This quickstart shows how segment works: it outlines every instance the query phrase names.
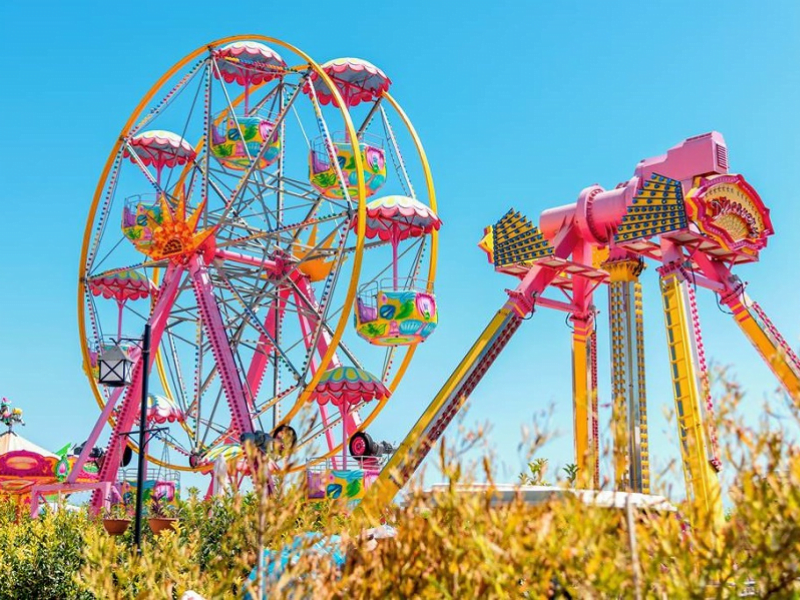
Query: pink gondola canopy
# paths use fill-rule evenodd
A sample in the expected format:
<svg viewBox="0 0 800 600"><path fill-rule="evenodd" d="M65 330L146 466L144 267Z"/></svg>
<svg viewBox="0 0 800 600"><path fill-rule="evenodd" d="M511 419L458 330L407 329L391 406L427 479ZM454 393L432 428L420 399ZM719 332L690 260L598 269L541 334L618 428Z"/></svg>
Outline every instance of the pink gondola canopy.
<svg viewBox="0 0 800 600"><path fill-rule="evenodd" d="M312 395L311 399L321 405L325 405L329 402L338 407L345 405L352 406L362 402L368 402L374 400L383 400L391 394L384 384L378 378L366 371L353 367L337 367L328 370L323 374Z"/></svg>
<svg viewBox="0 0 800 600"><path fill-rule="evenodd" d="M214 52L219 73L214 69L214 76L219 78L220 74L227 83L236 83L242 86L261 84L282 76L286 67L286 63L277 52L264 44L252 41L238 41L223 46Z"/></svg>
<svg viewBox="0 0 800 600"><path fill-rule="evenodd" d="M183 165L195 159L197 153L190 143L176 133L162 130L152 130L140 133L130 138L124 152L125 157L134 160L131 154L131 149L145 166L153 166L160 171L164 167L173 167L177 165Z"/></svg>
<svg viewBox="0 0 800 600"><path fill-rule="evenodd" d="M365 234L367 238L372 239L377 238L383 241L400 241L413 237L419 237L440 229L442 222L432 209L418 200L409 197L397 195L378 198L368 203L366 207L366 225Z"/></svg>
<svg viewBox="0 0 800 600"><path fill-rule="evenodd" d="M118 302L143 299L149 297L151 288L150 281L143 274L133 269L123 269L99 274L88 278L87 283L89 289L94 296L101 296L106 299L114 299Z"/></svg>
<svg viewBox="0 0 800 600"><path fill-rule="evenodd" d="M381 97L383 93L388 91L391 81L382 70L366 60L355 58L337 58L323 64L322 69L333 81L347 106L355 106L362 102L368 102L376 100ZM315 71L311 76L311 82L319 102L325 105L333 102L334 106L338 106L329 87L320 78ZM311 94L310 86L306 84L304 88L305 93Z"/></svg>

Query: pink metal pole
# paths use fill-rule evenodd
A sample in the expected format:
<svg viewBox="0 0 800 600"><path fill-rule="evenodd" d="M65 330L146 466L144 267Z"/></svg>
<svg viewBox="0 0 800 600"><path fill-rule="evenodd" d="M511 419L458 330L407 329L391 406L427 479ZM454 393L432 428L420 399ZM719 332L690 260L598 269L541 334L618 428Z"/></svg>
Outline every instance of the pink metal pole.
<svg viewBox="0 0 800 600"><path fill-rule="evenodd" d="M394 289L396 292L398 285L398 246L399 242L397 238L397 232L396 225L393 225L392 238L393 260L393 279Z"/></svg>
<svg viewBox="0 0 800 600"><path fill-rule="evenodd" d="M247 386L248 402L252 407L259 392L270 356L276 351L268 336L261 334L257 346L260 351L255 352L247 372ZM271 335L273 340L277 338L277 325L285 312L285 301L290 294L290 288L282 288L278 294L278 301L271 305L264 323L264 329Z"/></svg>
<svg viewBox="0 0 800 600"><path fill-rule="evenodd" d="M189 263L190 274L196 297L201 319L210 341L211 347L231 413L234 429L238 434L254 432L253 425L242 383L233 355L216 299L213 292L213 286L206 267L201 256L195 255Z"/></svg>
<svg viewBox="0 0 800 600"><path fill-rule="evenodd" d="M117 341L119 342L122 336L122 326L123 314L124 302L117 300L118 308L118 330Z"/></svg>
<svg viewBox="0 0 800 600"><path fill-rule="evenodd" d="M348 412L348 402L345 398L341 406L342 413L342 420L343 424L342 431L342 461L343 469L346 470L347 468L347 434L346 427L344 427L345 419Z"/></svg>
<svg viewBox="0 0 800 600"><path fill-rule="evenodd" d="M270 274L279 275L280 273L278 262L271 259L264 259L225 249L217 249L214 256L225 260L258 267Z"/></svg>
<svg viewBox="0 0 800 600"><path fill-rule="evenodd" d="M85 444L83 449L80 454L68 476L66 482L71 484L75 483L84 466L104 427L108 421L117 401L125 388L116 388L112 393ZM132 358L134 362L138 361L140 352L137 347L133 352Z"/></svg>

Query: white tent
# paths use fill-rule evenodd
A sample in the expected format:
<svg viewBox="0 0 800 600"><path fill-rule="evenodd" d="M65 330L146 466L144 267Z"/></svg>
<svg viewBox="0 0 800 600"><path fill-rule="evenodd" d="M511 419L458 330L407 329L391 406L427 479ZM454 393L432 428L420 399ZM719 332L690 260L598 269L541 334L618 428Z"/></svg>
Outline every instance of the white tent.
<svg viewBox="0 0 800 600"><path fill-rule="evenodd" d="M0 455L22 450L38 454L44 457L59 458L56 454L44 449L24 438L12 431L8 431L0 435Z"/></svg>

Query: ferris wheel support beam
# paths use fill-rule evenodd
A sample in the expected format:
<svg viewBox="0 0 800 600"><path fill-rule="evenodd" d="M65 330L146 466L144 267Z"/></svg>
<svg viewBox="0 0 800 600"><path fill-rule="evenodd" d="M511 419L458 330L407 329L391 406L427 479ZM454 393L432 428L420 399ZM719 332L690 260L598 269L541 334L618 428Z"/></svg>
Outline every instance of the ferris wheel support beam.
<svg viewBox="0 0 800 600"><path fill-rule="evenodd" d="M253 432L253 423L248 409L240 374L236 365L213 290L213 286L207 268L199 254L190 259L189 270L197 300L200 315L208 337L231 413L234 431L240 435Z"/></svg>
<svg viewBox="0 0 800 600"><path fill-rule="evenodd" d="M271 355L277 354L272 340L277 340L278 324L285 310L285 301L289 295L289 288L283 288L278 293L278 298L273 301L264 322L264 328L270 335L272 339L265 335L261 335L257 344L259 351L255 352L247 373L247 387L250 391L248 398L249 406L253 408L260 389L268 362Z"/></svg>
<svg viewBox="0 0 800 600"><path fill-rule="evenodd" d="M128 439L123 433L131 430L138 414L144 364L140 353L134 364L132 375L132 383L125 390L124 399L106 451L104 460L98 476L100 482L114 482L119 468L121 452ZM158 348L177 294L184 268L170 265L165 275L156 305L151 315L150 320L152 330L151 347ZM98 513L107 502L107 498L96 490L92 497L90 506L93 513ZM152 368L157 352L152 352L149 357L148 369Z"/></svg>
<svg viewBox="0 0 800 600"><path fill-rule="evenodd" d="M72 468L66 480L68 484L76 483L78 478L104 427L108 423L110 418L117 403L125 388L120 387L113 390L103 410L89 436L78 458ZM139 360L140 349L135 347L130 352L130 359L135 362Z"/></svg>

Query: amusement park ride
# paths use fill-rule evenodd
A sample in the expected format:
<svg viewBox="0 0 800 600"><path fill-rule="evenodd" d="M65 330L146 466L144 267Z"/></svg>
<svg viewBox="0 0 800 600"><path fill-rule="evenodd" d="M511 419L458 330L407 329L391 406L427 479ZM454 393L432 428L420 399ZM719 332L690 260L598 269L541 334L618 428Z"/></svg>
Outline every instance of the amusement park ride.
<svg viewBox="0 0 800 600"><path fill-rule="evenodd" d="M128 437L137 417L143 370L153 368L155 388L146 417L160 425L154 439L176 458L158 459L145 448L149 461L176 469L209 473L223 460L240 479L248 474L241 439L255 435L292 445L311 486L310 496L359 498L366 513L374 517L404 486L523 321L538 307L566 311L572 324L575 455L586 486L598 487L597 350L594 293L601 284L609 286L614 421L626 442L615 448L615 488L647 493L650 487L640 274L647 260L658 263L687 495L709 514L720 515L719 459L713 425L711 396L695 299L696 286L715 292L795 401L800 405L800 361L758 305L748 299L733 267L756 260L773 232L768 209L742 176L728 173L727 147L718 132L689 138L663 155L639 162L631 179L608 191L596 184L583 190L575 203L542 212L538 227L513 209L487 230L480 245L497 271L516 277L520 282L398 448L373 441L366 430L398 386L417 348L435 329L439 315L433 294L439 221L431 174L422 145L409 119L389 92L391 81L378 67L357 58L336 59L321 65L284 41L258 36L240 36L203 46L179 62L147 93L122 130L103 171L88 217L80 266L79 315L85 369L102 413L60 491L94 490L91 506L98 511L108 502L109 490L135 443ZM109 389L96 383L98 356L121 350L131 369L130 386ZM137 346L122 345L123 332L140 331L146 322L151 326L153 354L146 366ZM87 460L99 462L96 481L76 480ZM94 447L106 422L113 428L103 452ZM34 512L37 494L51 493L57 486L34 488ZM310 425L300 422L310 408L316 413ZM352 311L356 331L346 329Z"/></svg>
<svg viewBox="0 0 800 600"><path fill-rule="evenodd" d="M623 434L614 438L625 441L615 448L615 483L618 490L649 493L650 480L643 342L643 317L639 277L647 259L658 263L658 268L687 496L708 519L717 520L723 515L718 472L722 466L718 452L708 374L696 304L695 287L709 288L730 311L735 320L780 381L793 402L800 406L800 361L761 308L746 295L742 281L731 271L740 263L755 262L773 231L768 210L755 190L740 175L728 173L728 149L720 133L714 132L687 139L661 156L640 161L631 179L608 191L596 184L583 189L575 203L543 211L538 227L513 209L487 230L480 245L497 271L519 278L520 282L500 309L387 464L361 503L370 515L396 496L526 317L539 307L566 311L573 325L573 399L575 455L585 485L597 488L599 451L594 291L603 283L609 286L612 382L615 399L612 420ZM563 295L557 299L545 294L549 289Z"/></svg>
<svg viewBox="0 0 800 600"><path fill-rule="evenodd" d="M433 289L439 221L429 165L413 126L389 91L391 79L364 59L342 58L321 65L283 41L257 36L238 36L201 47L178 63L147 93L125 125L104 168L89 213L80 263L79 318L85 369L102 412L61 491L93 490L92 509L106 506L119 469L138 448L130 435L138 419L144 369L153 369L147 422L159 425L145 450L149 462L179 470L211 473L222 460L237 481L249 474L241 440L279 438L305 460L293 469L343 473L348 480L348 464L359 467L361 481L343 486L349 496L357 497L391 446L373 441L366 431L402 378L418 344L433 332L439 319ZM113 354L130 374L127 388L98 385L98 369ZM151 360L145 366L139 346L122 340L143 330L147 322L151 331ZM78 482L74 476L93 455L100 468L96 482ZM95 447L106 422L113 428L105 451ZM170 456L149 451L160 444ZM354 307L355 330L347 330Z"/></svg>

